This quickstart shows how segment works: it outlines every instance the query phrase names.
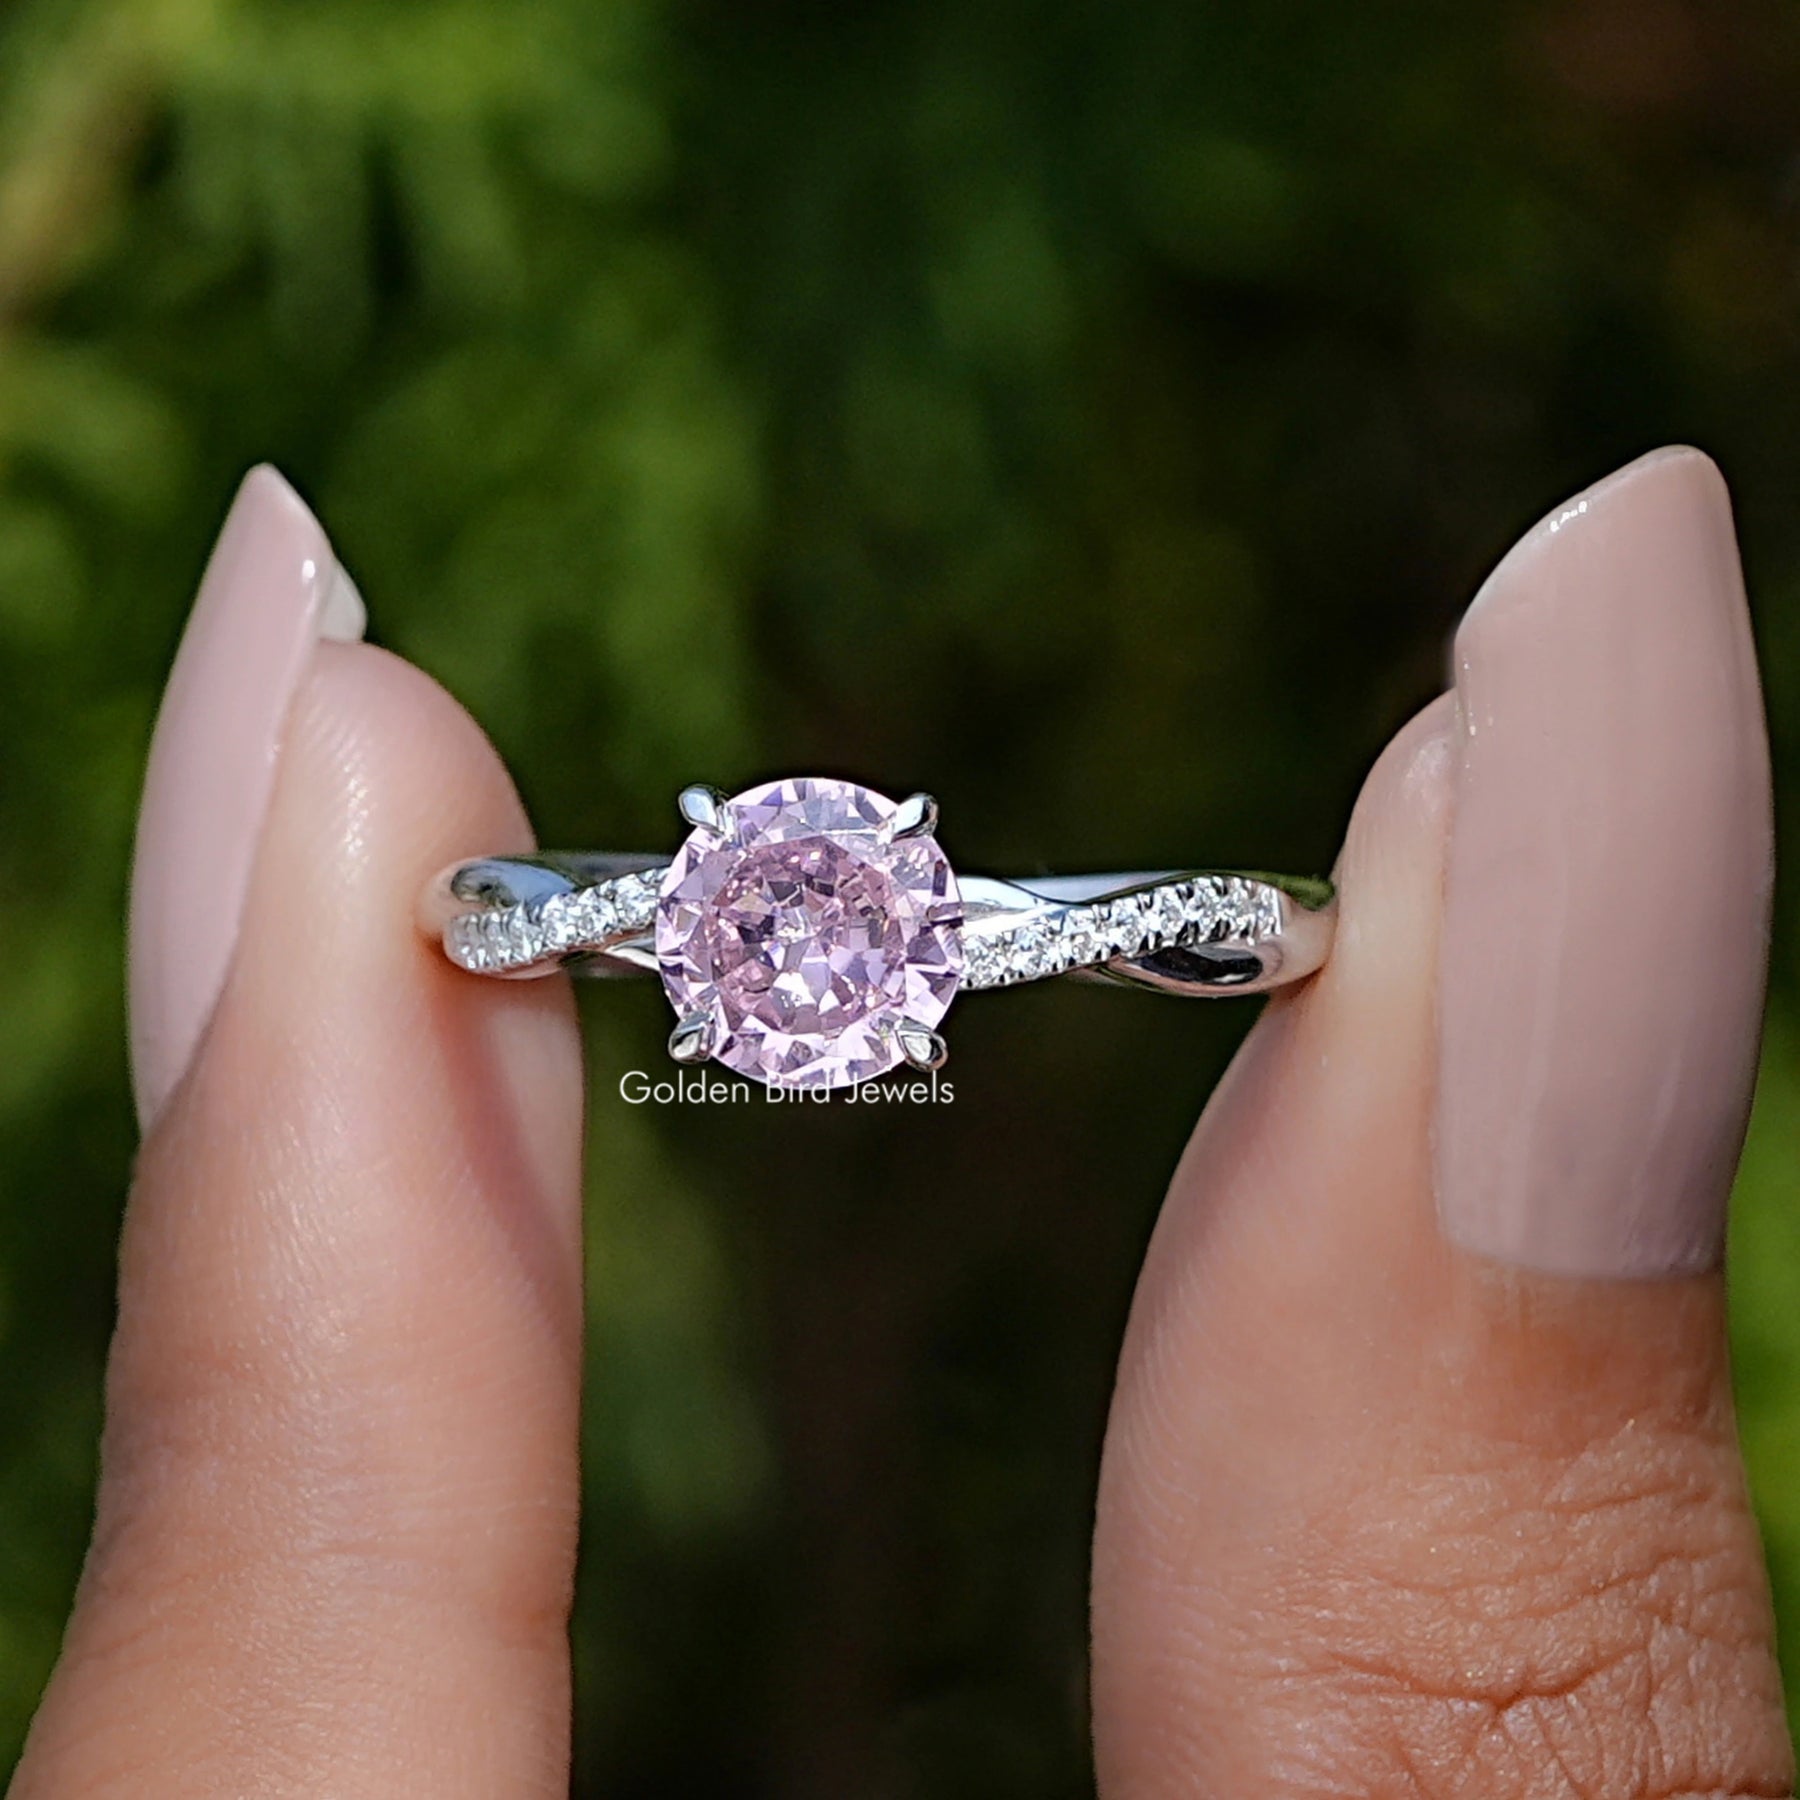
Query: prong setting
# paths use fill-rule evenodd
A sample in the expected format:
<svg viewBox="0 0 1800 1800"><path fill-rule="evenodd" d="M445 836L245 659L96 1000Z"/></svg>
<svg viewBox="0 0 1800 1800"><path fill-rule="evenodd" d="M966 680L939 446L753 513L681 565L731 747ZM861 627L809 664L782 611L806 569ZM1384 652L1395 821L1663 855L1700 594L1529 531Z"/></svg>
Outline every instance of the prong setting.
<svg viewBox="0 0 1800 1800"><path fill-rule="evenodd" d="M707 1011L696 1011L683 1017L672 1031L668 1044L668 1054L678 1064L691 1066L705 1061L711 1053L713 1037L713 1018Z"/></svg>
<svg viewBox="0 0 1800 1800"><path fill-rule="evenodd" d="M682 817L690 826L722 836L726 833L727 798L718 790L704 784L693 784L681 790L677 804Z"/></svg>
<svg viewBox="0 0 1800 1800"><path fill-rule="evenodd" d="M1195 869L1006 880L957 875L937 842L938 808L924 792L900 800L836 777L792 776L729 796L695 783L677 796L689 832L673 857L583 852L481 858L434 878L419 918L454 965L482 976L512 978L551 973L659 975L674 1014L667 1052L679 1066L709 1063L775 1088L817 1093L858 1086L897 1070L932 1074L947 1061L941 1021L958 994L1067 974L1189 995L1260 992L1311 975L1329 955L1336 911L1330 883Z"/></svg>
<svg viewBox="0 0 1800 1800"><path fill-rule="evenodd" d="M938 803L929 793L917 792L907 797L896 806L890 825L890 836L896 839L935 835L939 818Z"/></svg>
<svg viewBox="0 0 1800 1800"><path fill-rule="evenodd" d="M903 1021L897 1028L897 1034L905 1059L913 1068L923 1072L932 1072L942 1068L948 1058L948 1046L941 1033L912 1021Z"/></svg>

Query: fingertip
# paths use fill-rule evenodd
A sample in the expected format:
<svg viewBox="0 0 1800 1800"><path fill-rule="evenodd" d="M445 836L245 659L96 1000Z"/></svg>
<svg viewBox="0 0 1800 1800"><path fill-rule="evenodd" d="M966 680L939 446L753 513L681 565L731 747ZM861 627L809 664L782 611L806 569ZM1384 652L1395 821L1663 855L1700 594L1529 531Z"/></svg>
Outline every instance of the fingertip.
<svg viewBox="0 0 1800 1800"><path fill-rule="evenodd" d="M318 1792L365 1760L385 1793L453 1765L460 1791L496 1792L527 1759L552 1760L567 1698L566 1631L578 1501L581 1065L568 982L486 983L457 972L415 931L413 900L429 872L458 857L529 848L533 835L504 767L477 725L437 684L395 656L359 644L318 644L294 698L227 977L196 1054L148 1136L125 1223L95 1550L36 1741L71 1792L149 1704L162 1722L153 1774L173 1791L202 1767L243 1779L273 1758ZM220 1714L259 1720L256 1742L219 1739Z"/></svg>
<svg viewBox="0 0 1800 1800"><path fill-rule="evenodd" d="M467 710L432 677L397 655L367 644L321 644L296 701L281 780L286 816L270 822L281 835L263 852L290 877L308 874L334 913L397 946L396 925L410 925L414 892L434 867L475 854L525 853L535 846L534 833L515 786L493 745ZM405 902L365 907L362 900L391 893ZM263 899L275 905L279 892L265 892Z"/></svg>
<svg viewBox="0 0 1800 1800"><path fill-rule="evenodd" d="M1377 758L1358 793L1337 867L1338 880L1353 879L1365 862L1381 860L1397 834L1429 833L1444 826L1450 804L1452 735L1455 729L1455 695L1447 692L1434 698L1394 734Z"/></svg>
<svg viewBox="0 0 1800 1800"><path fill-rule="evenodd" d="M1325 972L1321 1001L1382 995L1427 1004L1434 970L1443 863L1452 802L1453 742L1457 726L1454 695L1445 693L1432 701L1395 734L1372 767L1357 798L1334 875L1339 892L1339 919L1333 957Z"/></svg>
<svg viewBox="0 0 1800 1800"><path fill-rule="evenodd" d="M1398 1792L1421 1766L1469 1766L1484 1793L1579 1769L1582 1791L1672 1745L1682 1792L1788 1792L1791 1780L1756 1541L1731 1430L1717 1276L1662 1283L1573 1282L1469 1255L1440 1230L1432 1169L1438 966L1459 735L1469 724L1446 696L1396 736L1365 782L1339 864L1340 916L1332 959L1312 984L1272 1004L1204 1116L1170 1192L1135 1298L1107 1435L1094 1561L1094 1693L1097 1754L1106 1791L1263 1791L1308 1768L1307 1786ZM1546 1754L1500 1734L1474 1763L1464 1722L1497 1715L1538 1687L1565 1700L1581 1737ZM1661 1663L1636 1647L1667 1640Z"/></svg>
<svg viewBox="0 0 1800 1800"><path fill-rule="evenodd" d="M230 981L194 1085L214 1089L212 1109L239 1104L256 1077L282 1060L295 1065L279 1086L292 1113L312 1107L313 1142L378 1163L416 1147L445 1162L444 1181L472 1171L497 1190L541 1194L559 1240L573 1230L579 1177L581 1070L569 984L556 978L525 984L476 982L455 969L416 930L415 898L431 871L466 857L531 850L535 834L507 770L478 723L438 682L396 655L369 645L321 645L295 704L281 771Z"/></svg>

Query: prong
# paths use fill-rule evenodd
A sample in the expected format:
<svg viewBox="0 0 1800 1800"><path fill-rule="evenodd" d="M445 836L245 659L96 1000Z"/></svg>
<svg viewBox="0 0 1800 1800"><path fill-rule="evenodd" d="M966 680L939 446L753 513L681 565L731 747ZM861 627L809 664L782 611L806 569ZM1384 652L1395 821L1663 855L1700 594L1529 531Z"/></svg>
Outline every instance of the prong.
<svg viewBox="0 0 1800 1800"><path fill-rule="evenodd" d="M704 1062L711 1053L712 1027L712 1016L704 1011L697 1011L682 1018L672 1032L668 1044L669 1056L678 1063L688 1065Z"/></svg>
<svg viewBox="0 0 1800 1800"><path fill-rule="evenodd" d="M890 823L890 835L895 839L934 834L938 823L938 804L929 793L918 792L898 803Z"/></svg>
<svg viewBox="0 0 1800 1800"><path fill-rule="evenodd" d="M928 1027L906 1020L898 1026L898 1034L905 1060L916 1069L927 1072L942 1068L947 1060L948 1047L942 1035Z"/></svg>
<svg viewBox="0 0 1800 1800"><path fill-rule="evenodd" d="M724 828L726 797L719 791L703 784L694 784L683 789L678 798L678 806L682 816L692 826L723 835Z"/></svg>

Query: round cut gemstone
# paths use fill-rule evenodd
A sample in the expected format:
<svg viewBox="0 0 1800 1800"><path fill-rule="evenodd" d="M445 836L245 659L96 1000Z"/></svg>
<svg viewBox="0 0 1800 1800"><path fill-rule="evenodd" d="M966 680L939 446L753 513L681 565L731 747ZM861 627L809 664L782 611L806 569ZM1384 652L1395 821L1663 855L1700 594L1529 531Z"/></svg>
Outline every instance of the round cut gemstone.
<svg viewBox="0 0 1800 1800"><path fill-rule="evenodd" d="M698 827L686 839L663 879L656 917L655 947L666 993L679 1016L710 1019L709 1053L742 1074L779 1086L834 1088L872 1079L903 1061L899 1025L937 1026L962 980L960 900L954 874L933 836L893 834L894 802L868 789L828 778L795 778L752 789L724 804L717 828Z"/></svg>

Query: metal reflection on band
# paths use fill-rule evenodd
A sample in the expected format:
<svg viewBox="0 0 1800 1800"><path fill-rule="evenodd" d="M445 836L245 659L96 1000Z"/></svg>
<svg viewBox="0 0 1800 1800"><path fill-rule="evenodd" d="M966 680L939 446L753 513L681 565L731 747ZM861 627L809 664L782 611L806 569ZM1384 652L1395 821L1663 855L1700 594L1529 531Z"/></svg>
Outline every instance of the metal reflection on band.
<svg viewBox="0 0 1800 1800"><path fill-rule="evenodd" d="M954 875L936 844L937 808L923 795L898 803L846 783L810 778L772 783L730 799L704 788L685 790L680 805L691 831L678 856L561 854L480 859L445 872L427 894L421 920L457 966L479 976L530 977L561 969L595 977L660 974L678 1015L670 1050L682 1062L712 1057L777 1085L838 1086L900 1064L937 1068L945 1052L937 1026L954 995L1064 975L1193 996L1257 993L1308 976L1323 964L1331 944L1336 902L1325 881L1190 869L1023 879Z"/></svg>

